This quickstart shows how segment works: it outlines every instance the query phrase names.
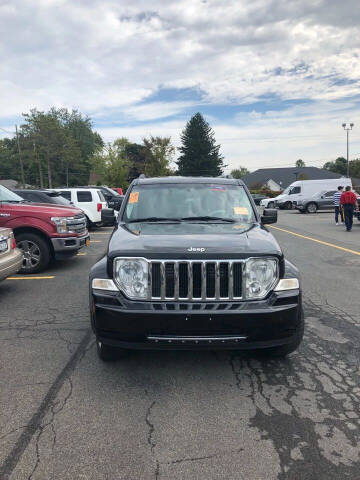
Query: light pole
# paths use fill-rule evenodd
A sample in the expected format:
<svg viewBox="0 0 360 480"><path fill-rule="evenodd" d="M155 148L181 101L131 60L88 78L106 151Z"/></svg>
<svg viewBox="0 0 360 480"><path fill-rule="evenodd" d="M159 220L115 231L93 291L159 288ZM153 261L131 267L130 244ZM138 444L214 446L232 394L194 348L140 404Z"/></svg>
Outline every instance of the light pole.
<svg viewBox="0 0 360 480"><path fill-rule="evenodd" d="M348 123L343 123L342 126L343 127L347 134L347 176L349 179L349 131L353 129L354 123L346 124Z"/></svg>

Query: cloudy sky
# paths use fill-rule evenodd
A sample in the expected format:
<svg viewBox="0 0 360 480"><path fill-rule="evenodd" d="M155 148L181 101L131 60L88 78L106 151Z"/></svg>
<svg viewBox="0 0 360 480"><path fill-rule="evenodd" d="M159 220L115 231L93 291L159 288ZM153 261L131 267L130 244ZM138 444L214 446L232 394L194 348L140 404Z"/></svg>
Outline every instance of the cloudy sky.
<svg viewBox="0 0 360 480"><path fill-rule="evenodd" d="M310 165L321 166L325 161L346 153L345 133L340 125L344 122L355 122L351 138L351 156L360 156L360 3L355 0L57 0L0 0L1 61L0 66L0 139L21 122L21 114L33 107L46 110L53 105L79 109L93 118L95 128L109 141L123 135L136 142L146 135L171 135L175 144L179 145L179 135L187 120L197 111L203 113L214 129L229 168L242 165L252 169L269 166L291 166L299 157Z"/></svg>

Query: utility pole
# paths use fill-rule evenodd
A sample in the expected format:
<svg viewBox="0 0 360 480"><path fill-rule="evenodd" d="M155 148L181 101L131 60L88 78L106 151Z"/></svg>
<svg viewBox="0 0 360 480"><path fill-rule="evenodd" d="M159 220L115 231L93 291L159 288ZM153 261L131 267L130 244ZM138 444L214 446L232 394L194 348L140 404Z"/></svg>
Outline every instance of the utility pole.
<svg viewBox="0 0 360 480"><path fill-rule="evenodd" d="M34 154L37 160L39 172L39 176L40 188L43 188L44 186L42 170L41 161L39 157L36 148L36 144L34 140L33 144Z"/></svg>
<svg viewBox="0 0 360 480"><path fill-rule="evenodd" d="M16 124L15 126L16 134L18 150L20 166L21 180L23 189L25 186L25 180L24 169L21 151L20 146L19 138L18 133L18 129Z"/></svg>
<svg viewBox="0 0 360 480"><path fill-rule="evenodd" d="M347 134L347 175L348 179L350 177L349 172L349 131L353 129L354 123L346 124L348 123L343 123L342 126L346 132Z"/></svg>

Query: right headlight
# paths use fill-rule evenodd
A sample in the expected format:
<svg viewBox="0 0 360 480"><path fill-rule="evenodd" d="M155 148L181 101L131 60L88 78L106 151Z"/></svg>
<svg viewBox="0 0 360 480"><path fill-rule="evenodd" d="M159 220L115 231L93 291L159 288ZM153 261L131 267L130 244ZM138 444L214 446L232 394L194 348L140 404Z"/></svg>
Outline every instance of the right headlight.
<svg viewBox="0 0 360 480"><path fill-rule="evenodd" d="M114 279L119 288L128 298L136 300L143 300L148 298L148 262L142 258L116 258L114 261Z"/></svg>
<svg viewBox="0 0 360 480"><path fill-rule="evenodd" d="M265 297L275 285L278 279L278 261L274 258L251 258L246 261L245 268L245 299L260 299Z"/></svg>

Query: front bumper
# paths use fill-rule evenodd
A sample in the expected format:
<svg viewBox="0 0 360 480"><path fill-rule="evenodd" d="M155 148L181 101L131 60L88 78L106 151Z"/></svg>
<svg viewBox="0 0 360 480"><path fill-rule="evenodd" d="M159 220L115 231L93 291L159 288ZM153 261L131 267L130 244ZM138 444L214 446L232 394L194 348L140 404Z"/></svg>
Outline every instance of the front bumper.
<svg viewBox="0 0 360 480"><path fill-rule="evenodd" d="M90 237L88 233L80 237L63 237L51 238L51 240L56 258L59 256L76 254L77 251L82 248L89 243Z"/></svg>
<svg viewBox="0 0 360 480"><path fill-rule="evenodd" d="M302 325L301 295L299 290L272 293L268 299L262 301L240 302L207 302L203 303L185 302L131 302L118 293L110 293L93 289L91 293L91 317L93 330L98 339L105 344L130 349L164 349L168 350L201 349L257 349L287 344L295 341Z"/></svg>
<svg viewBox="0 0 360 480"><path fill-rule="evenodd" d="M22 266L23 260L23 256L22 251L16 248L11 253L4 256L0 257L0 281L18 272Z"/></svg>

